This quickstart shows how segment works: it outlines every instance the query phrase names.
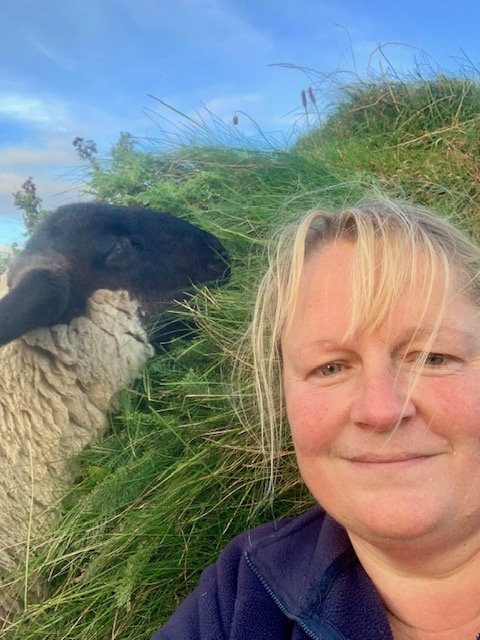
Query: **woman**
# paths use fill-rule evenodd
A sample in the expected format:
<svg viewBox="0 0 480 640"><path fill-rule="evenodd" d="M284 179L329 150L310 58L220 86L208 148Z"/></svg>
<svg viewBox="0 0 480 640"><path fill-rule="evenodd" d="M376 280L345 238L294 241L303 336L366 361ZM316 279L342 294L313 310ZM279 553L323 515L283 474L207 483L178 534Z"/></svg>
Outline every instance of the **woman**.
<svg viewBox="0 0 480 640"><path fill-rule="evenodd" d="M216 564L204 571L198 587L156 636L154 640L306 640L370 640L383 639L474 640L480 633L480 250L450 224L432 213L404 204L387 202L362 205L334 214L315 211L280 235L272 262L260 288L252 329L257 387L265 432L269 434L272 468L276 449L275 436L285 408L301 476L320 506L297 517L271 523L237 537L225 548Z"/></svg>

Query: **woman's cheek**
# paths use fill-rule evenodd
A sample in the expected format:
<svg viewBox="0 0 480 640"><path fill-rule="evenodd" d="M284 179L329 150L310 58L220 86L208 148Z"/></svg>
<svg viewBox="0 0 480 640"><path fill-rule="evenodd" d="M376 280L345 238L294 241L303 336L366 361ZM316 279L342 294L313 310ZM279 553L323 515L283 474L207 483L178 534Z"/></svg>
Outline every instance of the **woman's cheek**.
<svg viewBox="0 0 480 640"><path fill-rule="evenodd" d="M287 395L287 414L294 444L297 454L306 455L317 453L328 446L335 437L340 426L339 421L339 414L334 403L330 400L322 390L291 390Z"/></svg>
<svg viewBox="0 0 480 640"><path fill-rule="evenodd" d="M444 435L450 437L459 432L466 435L469 430L474 434L480 432L480 376L426 378L421 381L418 388L414 393L418 413L422 415L426 422L433 431L439 431Z"/></svg>

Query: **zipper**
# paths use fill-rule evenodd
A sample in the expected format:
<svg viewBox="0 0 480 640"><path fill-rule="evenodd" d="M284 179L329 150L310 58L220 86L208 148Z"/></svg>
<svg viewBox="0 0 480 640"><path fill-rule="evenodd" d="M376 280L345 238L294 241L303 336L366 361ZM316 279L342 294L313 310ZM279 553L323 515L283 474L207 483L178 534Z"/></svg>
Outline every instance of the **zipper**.
<svg viewBox="0 0 480 640"><path fill-rule="evenodd" d="M250 568L263 587L267 592L278 607L286 617L294 621L299 625L306 635L314 640L348 640L333 629L328 629L328 638L319 636L301 619L288 611L264 579L250 559L247 551L244 551L244 556L247 563Z"/></svg>

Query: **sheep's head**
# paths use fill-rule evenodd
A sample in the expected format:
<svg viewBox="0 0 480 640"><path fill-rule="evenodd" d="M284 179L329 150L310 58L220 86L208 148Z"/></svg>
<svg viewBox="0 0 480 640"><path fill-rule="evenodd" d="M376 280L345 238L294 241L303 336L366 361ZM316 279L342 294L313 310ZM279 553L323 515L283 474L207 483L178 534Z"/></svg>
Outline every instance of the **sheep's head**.
<svg viewBox="0 0 480 640"><path fill-rule="evenodd" d="M84 314L89 297L98 289L126 290L139 301L147 317L164 309L195 284L225 280L229 274L227 254L218 240L210 234L182 220L168 214L135 207L125 207L96 203L81 203L61 207L44 219L10 268L8 275L9 293L0 300L0 346L31 330L69 322L73 318Z"/></svg>

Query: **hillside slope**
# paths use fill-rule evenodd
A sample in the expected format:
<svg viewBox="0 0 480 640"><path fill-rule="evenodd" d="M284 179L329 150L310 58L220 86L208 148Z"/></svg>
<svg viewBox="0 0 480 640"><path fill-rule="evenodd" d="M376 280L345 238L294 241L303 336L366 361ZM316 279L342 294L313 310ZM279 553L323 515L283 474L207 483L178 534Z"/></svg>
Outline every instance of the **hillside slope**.
<svg viewBox="0 0 480 640"><path fill-rule="evenodd" d="M79 482L63 502L64 517L57 529L43 541L36 541L39 559L31 562L29 575L15 577L22 584L48 579L50 594L41 605L28 605L23 617L2 636L14 639L146 640L194 584L201 569L214 560L220 548L239 531L276 516L294 513L312 502L299 480L288 438L280 455L275 499L264 497L269 471L260 444L251 387L244 383L243 421L239 420L236 398L240 391L231 381L237 349L248 324L256 283L264 266L266 241L277 227L313 207L343 207L375 188L424 203L452 216L477 234L479 230L480 86L470 79L441 76L428 81L363 83L349 87L323 126L302 137L291 150L280 152L212 146L186 146L169 153L144 152L120 143L113 150L110 165L92 170L90 189L99 198L120 203L139 203L182 216L216 234L228 248L232 259L232 280L225 288L201 290L191 302L181 305L162 323L181 318L190 322L191 335L159 349L138 386L123 395L121 409L113 418L109 436L81 456Z"/></svg>

